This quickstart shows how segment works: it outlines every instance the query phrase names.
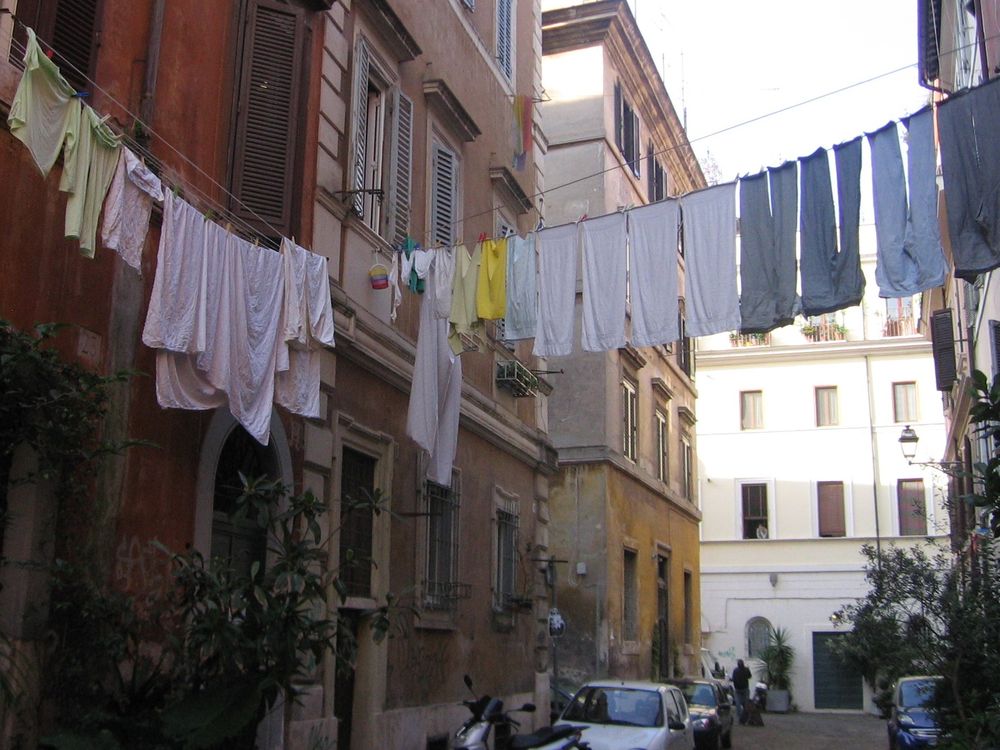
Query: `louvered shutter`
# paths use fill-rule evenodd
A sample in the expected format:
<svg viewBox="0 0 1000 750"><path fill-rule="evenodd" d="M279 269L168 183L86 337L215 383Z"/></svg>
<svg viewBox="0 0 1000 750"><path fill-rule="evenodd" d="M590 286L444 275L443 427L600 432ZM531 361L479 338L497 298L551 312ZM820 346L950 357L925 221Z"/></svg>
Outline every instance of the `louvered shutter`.
<svg viewBox="0 0 1000 750"><path fill-rule="evenodd" d="M651 141L648 143L647 154L647 198L648 202L654 202L656 199L656 166L654 160L654 147Z"/></svg>
<svg viewBox="0 0 1000 750"><path fill-rule="evenodd" d="M497 58L500 68L509 79L513 73L512 60L512 0L497 0Z"/></svg>
<svg viewBox="0 0 1000 750"><path fill-rule="evenodd" d="M932 350L934 362L937 390L942 391L950 390L957 377L956 369L953 322L951 309L943 309L934 312L931 317Z"/></svg>
<svg viewBox="0 0 1000 750"><path fill-rule="evenodd" d="M842 537L846 535L846 528L844 506L844 488L842 482L837 481L833 482L819 482L817 486L818 514L818 529L820 537Z"/></svg>
<svg viewBox="0 0 1000 750"><path fill-rule="evenodd" d="M633 109L632 116L632 145L629 156L631 163L632 170L636 177L640 177L640 162L641 142L639 126L639 119L637 114Z"/></svg>
<svg viewBox="0 0 1000 750"><path fill-rule="evenodd" d="M412 100L397 90L395 96L393 131L392 166L390 177L389 219L388 224L389 236L394 244L399 244L404 241L409 232L411 186L413 105Z"/></svg>
<svg viewBox="0 0 1000 750"><path fill-rule="evenodd" d="M621 152L624 153L624 127L622 105L622 92L620 83L616 82L614 88L614 120L615 142Z"/></svg>
<svg viewBox="0 0 1000 750"><path fill-rule="evenodd" d="M103 4L102 0L60 0L56 2L41 0L19 0L16 11L18 20L35 31L45 48L51 47L56 52L54 60L63 76L76 90L93 90L89 81L93 76L99 27L98 22ZM23 46L26 40L24 29L18 24L14 30L14 39ZM11 47L10 60L19 68L23 65L22 54Z"/></svg>
<svg viewBox="0 0 1000 750"><path fill-rule="evenodd" d="M265 234L291 234L302 82L306 32L303 9L267 0L249 0L244 34L241 77L233 162L232 211Z"/></svg>
<svg viewBox="0 0 1000 750"><path fill-rule="evenodd" d="M431 224L432 244L451 245L454 239L457 199L458 175L458 161L456 153L438 143L434 143L432 152Z"/></svg>
<svg viewBox="0 0 1000 750"><path fill-rule="evenodd" d="M1000 321L990 320L990 332L992 347L992 375L995 376L1000 373Z"/></svg>
<svg viewBox="0 0 1000 750"><path fill-rule="evenodd" d="M918 0L918 67L919 79L921 83L931 83L940 77L939 60L942 0Z"/></svg>
<svg viewBox="0 0 1000 750"><path fill-rule="evenodd" d="M366 155L368 118L368 93L370 66L370 51L364 39L359 39L355 57L354 92L353 163L351 189L360 191L365 188ZM358 192L354 197L352 205L354 213L360 216L364 216L365 195Z"/></svg>

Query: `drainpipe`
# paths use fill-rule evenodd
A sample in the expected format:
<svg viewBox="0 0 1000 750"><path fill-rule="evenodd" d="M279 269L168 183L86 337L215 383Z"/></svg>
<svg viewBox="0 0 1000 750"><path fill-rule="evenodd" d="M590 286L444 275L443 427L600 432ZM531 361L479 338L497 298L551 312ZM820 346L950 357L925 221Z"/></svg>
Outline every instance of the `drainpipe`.
<svg viewBox="0 0 1000 750"><path fill-rule="evenodd" d="M881 555L882 557L879 511L879 488L881 479L878 458L878 449L875 426L874 399L870 355L866 354L865 357L870 440L871 447L873 478L873 494L875 530L878 566L881 571Z"/></svg>
<svg viewBox="0 0 1000 750"><path fill-rule="evenodd" d="M163 20L165 8L165 0L154 0L150 21L150 34L144 76L143 91L140 104L140 117L144 126L142 136L145 140L149 137L146 131L152 124L155 106L155 93L163 28Z"/></svg>

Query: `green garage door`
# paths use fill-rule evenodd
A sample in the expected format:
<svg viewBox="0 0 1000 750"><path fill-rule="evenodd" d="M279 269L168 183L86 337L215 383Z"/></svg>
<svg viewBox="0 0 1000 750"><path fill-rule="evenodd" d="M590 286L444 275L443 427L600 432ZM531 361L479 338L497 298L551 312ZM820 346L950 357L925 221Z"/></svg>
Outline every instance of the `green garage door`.
<svg viewBox="0 0 1000 750"><path fill-rule="evenodd" d="M813 633L813 664L815 709L852 709L861 710L863 706L863 697L862 676L858 671L842 662L831 650L831 645L836 639L844 637L843 633L818 633Z"/></svg>

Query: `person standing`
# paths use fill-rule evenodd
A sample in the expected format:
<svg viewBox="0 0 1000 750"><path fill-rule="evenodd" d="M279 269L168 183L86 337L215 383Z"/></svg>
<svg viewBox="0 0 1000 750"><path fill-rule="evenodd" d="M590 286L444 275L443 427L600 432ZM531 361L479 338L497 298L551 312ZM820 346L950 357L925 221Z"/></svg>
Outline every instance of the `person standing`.
<svg viewBox="0 0 1000 750"><path fill-rule="evenodd" d="M752 675L751 670L747 667L742 659L739 659L736 667L733 671L731 679L734 688L736 705L739 720L741 724L745 724L747 719L746 703L749 697L749 682Z"/></svg>

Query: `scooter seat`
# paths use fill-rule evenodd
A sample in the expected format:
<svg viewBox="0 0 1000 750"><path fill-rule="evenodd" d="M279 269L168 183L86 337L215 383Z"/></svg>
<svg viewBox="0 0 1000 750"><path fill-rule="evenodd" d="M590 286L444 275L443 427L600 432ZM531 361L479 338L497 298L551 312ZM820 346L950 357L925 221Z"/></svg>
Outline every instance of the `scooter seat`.
<svg viewBox="0 0 1000 750"><path fill-rule="evenodd" d="M528 735L517 735L513 737L509 745L510 750L529 750L571 736L583 728L570 725L558 725L554 727L543 727Z"/></svg>

